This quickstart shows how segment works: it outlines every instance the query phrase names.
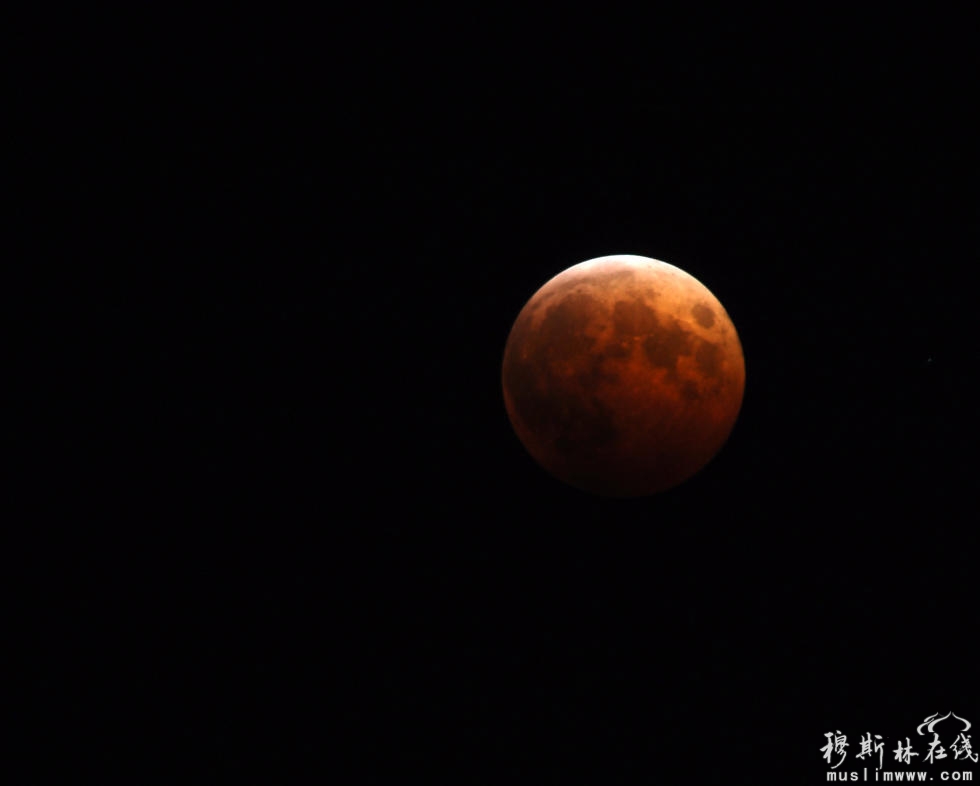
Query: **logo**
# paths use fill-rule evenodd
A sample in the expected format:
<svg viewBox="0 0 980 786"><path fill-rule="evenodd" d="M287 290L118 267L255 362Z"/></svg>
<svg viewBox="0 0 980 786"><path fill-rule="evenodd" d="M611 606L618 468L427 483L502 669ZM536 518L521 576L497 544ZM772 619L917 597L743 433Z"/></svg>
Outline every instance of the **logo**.
<svg viewBox="0 0 980 786"><path fill-rule="evenodd" d="M826 743L820 750L825 761L830 765L826 780L831 782L854 781L904 782L909 781L973 781L973 769L951 769L947 766L953 762L965 767L977 763L979 756L972 747L972 735L966 733L973 727L970 722L951 711L942 716L938 713L928 716L916 729L917 736L914 745L911 736L895 738L895 747L882 735L866 732L859 736L853 746L847 735L838 730L825 733ZM933 772L906 769L915 764L939 765ZM897 764L902 769L884 770L886 761ZM849 770L842 767L851 755Z"/></svg>

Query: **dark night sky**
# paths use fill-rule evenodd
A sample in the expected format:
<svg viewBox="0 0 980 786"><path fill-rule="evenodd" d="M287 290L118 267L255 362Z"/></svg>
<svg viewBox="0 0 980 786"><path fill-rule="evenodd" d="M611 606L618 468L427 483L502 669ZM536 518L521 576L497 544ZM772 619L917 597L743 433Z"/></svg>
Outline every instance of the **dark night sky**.
<svg viewBox="0 0 980 786"><path fill-rule="evenodd" d="M23 564L31 587L25 618L43 622L31 673L37 727L50 739L70 739L78 766L108 772L122 766L114 751L132 752L140 782L251 771L327 775L341 760L326 750L340 741L368 773L449 775L463 784L497 772L528 782L695 783L824 783L823 733L907 735L929 714L951 710L980 723L976 659L976 319L970 272L976 266L978 214L976 128L970 119L977 60L955 20L788 19L767 37L750 21L714 20L703 30L635 20L379 17L275 28L228 22L160 47L133 45L131 70L93 49L85 58L115 81L54 79L39 140L53 145L53 196L69 219L54 241L72 249L37 300L39 339L60 382L40 397L56 438L33 467L66 478L54 502L71 512L45 518ZM742 414L723 453L689 483L654 498L609 501L563 486L534 465L511 430L500 395L500 362L508 331L524 302L549 278L576 262L614 252L647 255L677 265L706 283L732 315L746 354L747 384Z"/></svg>

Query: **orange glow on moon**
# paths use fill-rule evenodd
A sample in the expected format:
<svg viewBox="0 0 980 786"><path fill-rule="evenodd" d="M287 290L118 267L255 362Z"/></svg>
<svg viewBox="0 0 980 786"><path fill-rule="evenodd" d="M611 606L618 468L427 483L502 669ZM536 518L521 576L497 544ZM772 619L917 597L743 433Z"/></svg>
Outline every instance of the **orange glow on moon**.
<svg viewBox="0 0 980 786"><path fill-rule="evenodd" d="M580 489L606 496L631 497L657 493L683 482L710 461L726 442L741 408L745 382L744 356L734 325L718 299L696 279L674 265L644 257L617 254L576 264L545 283L523 307L509 334L503 358L502 378L505 407L518 437L535 461L557 478Z"/></svg>

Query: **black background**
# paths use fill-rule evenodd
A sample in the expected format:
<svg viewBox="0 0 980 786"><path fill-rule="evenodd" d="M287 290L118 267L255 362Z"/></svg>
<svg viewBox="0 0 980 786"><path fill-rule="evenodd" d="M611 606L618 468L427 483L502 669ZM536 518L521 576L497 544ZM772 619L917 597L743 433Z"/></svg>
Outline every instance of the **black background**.
<svg viewBox="0 0 980 786"><path fill-rule="evenodd" d="M33 398L54 438L24 460L44 485L22 568L29 581L20 605L32 630L30 731L77 766L151 783L267 771L276 783L341 771L337 742L365 780L447 775L464 784L498 772L520 782L822 783L824 733L840 729L852 743L869 730L893 745L935 711L979 719L976 673L975 298L978 204L973 102L976 56L965 19L713 17L685 26L663 16L450 14L373 10L321 19L194 21L160 44L152 20L120 48L76 42L66 21L17 83L38 109L29 158L53 207L37 239L53 263L24 323L50 380ZM744 346L748 381L741 416L724 451L690 482L653 498L609 501L567 488L536 467L511 431L500 393L500 362L510 325L534 290L570 264L614 252L647 255L679 266L706 284L730 312Z"/></svg>

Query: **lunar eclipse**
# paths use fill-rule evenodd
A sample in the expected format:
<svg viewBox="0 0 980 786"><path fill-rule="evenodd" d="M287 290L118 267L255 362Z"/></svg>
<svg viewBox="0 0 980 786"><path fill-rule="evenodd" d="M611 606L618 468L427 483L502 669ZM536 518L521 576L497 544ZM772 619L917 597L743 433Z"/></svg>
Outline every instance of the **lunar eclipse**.
<svg viewBox="0 0 980 786"><path fill-rule="evenodd" d="M717 298L697 279L673 265L646 257L616 254L574 264L548 281L530 298L517 317L506 343L502 369L503 401L516 434L535 461L556 478L582 490L605 496L634 497L657 493L680 484L704 467L727 441L740 411L745 386L745 368L741 343L731 319Z"/></svg>

